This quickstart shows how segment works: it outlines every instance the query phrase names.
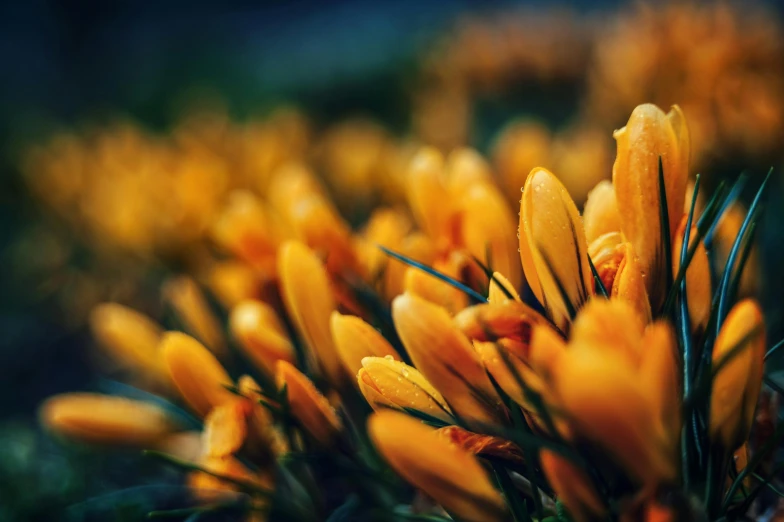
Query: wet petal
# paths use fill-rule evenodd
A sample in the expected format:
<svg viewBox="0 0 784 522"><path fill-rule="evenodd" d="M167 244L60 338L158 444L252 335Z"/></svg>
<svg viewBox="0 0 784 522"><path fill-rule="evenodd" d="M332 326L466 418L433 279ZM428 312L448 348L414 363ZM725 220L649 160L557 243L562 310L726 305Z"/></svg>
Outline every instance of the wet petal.
<svg viewBox="0 0 784 522"><path fill-rule="evenodd" d="M586 240L581 220L574 203L561 183L553 174L541 167L531 171L525 185L521 205L519 233L519 243L521 259L526 278L533 292L558 327L565 330L572 318L570 308L577 311L594 292L592 276L588 262ZM565 293L569 302L565 302L559 284Z"/></svg>
<svg viewBox="0 0 784 522"><path fill-rule="evenodd" d="M415 365L424 375L445 397L455 413L468 420L489 421L504 419L503 407L488 378L478 357L467 338L453 325L447 312L442 308L411 294L406 293L393 301L393 318L401 339Z"/></svg>

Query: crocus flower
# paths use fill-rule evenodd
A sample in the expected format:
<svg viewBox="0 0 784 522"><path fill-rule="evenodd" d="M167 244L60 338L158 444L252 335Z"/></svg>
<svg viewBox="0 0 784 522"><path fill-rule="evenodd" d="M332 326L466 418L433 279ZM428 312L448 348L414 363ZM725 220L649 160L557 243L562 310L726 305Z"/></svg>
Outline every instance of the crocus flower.
<svg viewBox="0 0 784 522"><path fill-rule="evenodd" d="M341 429L341 423L335 411L326 399L306 376L289 363L281 360L277 362L276 383L279 388L285 386L291 414L296 418L303 429L312 436L315 441L323 446L331 446L335 441Z"/></svg>
<svg viewBox="0 0 784 522"><path fill-rule="evenodd" d="M256 366L271 375L275 370L275 365L278 360L294 361L294 348L281 322L273 308L262 301L254 300L245 300L236 305L231 311L229 320L231 332L240 347Z"/></svg>
<svg viewBox="0 0 784 522"><path fill-rule="evenodd" d="M654 105L646 104L634 108L627 125L614 133L617 144L617 155L613 168L613 181L620 220L620 227L626 239L631 242L640 261L652 307L656 311L663 303L667 289L661 283L671 260L665 259L660 214L659 159L662 164L669 222L669 235L674 238L683 213L689 161L689 137L683 113L676 104L667 115Z"/></svg>
<svg viewBox="0 0 784 522"><path fill-rule="evenodd" d="M164 410L157 406L143 402L124 398L92 393L67 393L50 398L41 406L40 416L44 425L55 434L73 440L104 445L127 445L139 447L149 447L176 429L176 425Z"/></svg>
<svg viewBox="0 0 784 522"><path fill-rule="evenodd" d="M575 205L562 183L550 172L542 168L535 168L529 175L524 186L520 212L519 233L520 256L527 281L537 299L544 307L548 315L559 328L566 330L574 312L582 306L594 292L594 282L588 262L586 238L580 217Z"/></svg>
<svg viewBox="0 0 784 522"><path fill-rule="evenodd" d="M401 339L417 369L443 394L454 413L468 421L499 421L505 419L505 411L476 353L468 340L453 324L446 310L419 297L406 293L394 299L392 308L393 318Z"/></svg>
<svg viewBox="0 0 784 522"><path fill-rule="evenodd" d="M508 515L503 498L493 487L484 470L474 456L437 434L435 430L404 414L387 411L374 414L368 421L368 431L375 446L396 472L412 484L423 491L459 519L472 522L489 522L506 520Z"/></svg>
<svg viewBox="0 0 784 522"><path fill-rule="evenodd" d="M385 357L366 357L361 360L362 368L358 371L357 379L360 390L365 398L374 410L379 411L386 409L404 409L408 408L422 412L449 423L455 422L450 408L443 397L423 375L416 369L402 362Z"/></svg>
<svg viewBox="0 0 784 522"><path fill-rule="evenodd" d="M355 316L343 315L334 311L330 320L330 325L333 338L339 356L345 368L350 375L356 375L362 366L362 360L366 357L372 356L379 357L389 357L396 360L400 359L399 354L379 332L360 318Z"/></svg>
<svg viewBox="0 0 784 522"><path fill-rule="evenodd" d="M170 377L183 398L193 410L202 417L208 414L213 408L222 404L236 400L236 396L226 389L227 385L234 385L227 372L210 351L195 339L185 334L178 332L167 332L162 338L160 346L160 353Z"/></svg>
<svg viewBox="0 0 784 522"><path fill-rule="evenodd" d="M753 300L744 300L735 305L731 310L722 326L713 348L713 360L714 366L724 360L724 368L718 368L712 384L710 423L711 434L728 451L733 451L747 441L754 417L754 413L762 384L764 349L765 351L764 319L759 307ZM731 355L732 350L740 350Z"/></svg>

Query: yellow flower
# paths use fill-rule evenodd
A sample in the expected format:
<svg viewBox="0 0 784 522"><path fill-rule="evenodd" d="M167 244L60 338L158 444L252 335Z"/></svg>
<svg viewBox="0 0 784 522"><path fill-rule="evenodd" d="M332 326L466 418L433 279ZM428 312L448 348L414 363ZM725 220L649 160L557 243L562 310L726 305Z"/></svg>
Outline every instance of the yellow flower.
<svg viewBox="0 0 784 522"><path fill-rule="evenodd" d="M370 356L381 357L387 356L398 361L400 356L384 337L371 326L360 318L355 316L343 315L337 312L333 312L330 321L331 331L338 355L349 375L356 375L362 366L362 359Z"/></svg>
<svg viewBox="0 0 784 522"><path fill-rule="evenodd" d="M452 201L447 190L444 172L444 158L438 150L426 147L419 150L410 163L407 177L408 197L409 205L416 220L422 230L442 248L446 246L457 244L457 229Z"/></svg>
<svg viewBox="0 0 784 522"><path fill-rule="evenodd" d="M692 330L702 332L707 325L710 316L712 303L711 272L709 258L704 244L700 241L693 257L686 270L686 296ZM674 277L678 273L685 229L689 217L684 215L673 239L672 257L673 273ZM692 225L690 232L690 249L697 236L697 225Z"/></svg>
<svg viewBox="0 0 784 522"><path fill-rule="evenodd" d="M149 373L158 381L164 383L168 383L168 377L158 353L158 348L162 332L161 327L150 318L130 308L114 303L104 303L95 307L90 314L90 323L93 334L101 346L111 353L120 362L137 370Z"/></svg>
<svg viewBox="0 0 784 522"><path fill-rule="evenodd" d="M342 381L345 375L332 338L329 322L331 314L337 308L326 270L314 252L300 242L289 241L282 246L279 252L278 263L282 297L287 311L302 338L308 347L310 356L316 359L332 384L336 385Z"/></svg>
<svg viewBox="0 0 784 522"><path fill-rule="evenodd" d="M203 435L205 452L206 456L222 458L230 456L239 451L247 438L247 424L246 420L247 408L243 401L234 401L215 406L204 419L204 430Z"/></svg>
<svg viewBox="0 0 784 522"><path fill-rule="evenodd" d="M551 450L543 449L540 453L540 459L543 470L550 484L560 500L566 505L572 518L577 522L584 522L605 517L607 509L595 489L589 477L572 463Z"/></svg>
<svg viewBox="0 0 784 522"><path fill-rule="evenodd" d="M475 305L465 309L453 317L453 324L471 340L480 341L495 341L501 339L506 339L518 342L522 344L526 353L530 339L532 327L539 324L548 324L546 319L537 312L524 303L513 300L509 300L499 303L490 303Z"/></svg>
<svg viewBox="0 0 784 522"><path fill-rule="evenodd" d="M624 240L619 232L610 232L599 237L589 245L588 252L605 287L610 297L623 299L631 304L642 318L647 322L651 320L652 314L643 276L638 258L635 254L632 244Z"/></svg>
<svg viewBox="0 0 784 522"><path fill-rule="evenodd" d="M258 274L247 264L235 261L215 262L209 269L206 275L206 284L209 289L226 309L230 309L243 300L257 298L262 286Z"/></svg>
<svg viewBox="0 0 784 522"><path fill-rule="evenodd" d="M577 440L590 441L611 457L639 484L649 487L674 479L677 473L677 447L680 430L680 408L674 336L669 325L663 322L654 323L646 329L637 312L625 301L594 299L583 309L573 325L568 349L563 349L552 341L546 329L535 329L531 347L531 361L533 368L544 380L543 394L552 409L562 413L566 436Z"/></svg>
<svg viewBox="0 0 784 522"><path fill-rule="evenodd" d="M275 278L275 253L284 235L280 224L265 205L250 192L238 191L229 195L225 207L212 224L211 235L217 243L253 268L262 280Z"/></svg>
<svg viewBox="0 0 784 522"><path fill-rule="evenodd" d="M583 222L585 230L586 240L590 244L599 237L607 233L620 231L620 217L617 206L615 190L613 185L610 181L604 180L596 185L589 193L583 211Z"/></svg>
<svg viewBox="0 0 784 522"><path fill-rule="evenodd" d="M714 371L718 371L713 380L711 400L710 425L712 437L721 442L726 451L734 451L747 440L753 422L754 414L762 383L765 342L763 315L757 303L748 299L740 302L733 307L722 326L713 348L713 357ZM729 358L720 369L715 367L734 349L741 350Z"/></svg>
<svg viewBox="0 0 784 522"><path fill-rule="evenodd" d="M423 298L430 302L443 307L453 314L467 307L469 303L468 296L461 290L446 282L434 277L430 274L416 267L410 267L406 271L404 281L405 291ZM447 257L434 260L432 264L433 269L458 281L463 281L462 273L469 260L458 251L451 251Z"/></svg>
<svg viewBox="0 0 784 522"><path fill-rule="evenodd" d="M200 288L194 280L187 276L181 276L166 281L162 291L165 299L171 304L179 318L184 324L187 330L191 332L213 352L220 357L224 356L227 350L225 340L222 333L222 328Z"/></svg>
<svg viewBox="0 0 784 522"><path fill-rule="evenodd" d="M520 284L522 275L516 250L515 233L516 224L514 215L506 200L495 185L490 174L489 167L478 153L470 149L459 149L452 152L447 159L447 171L449 190L456 204L454 209L460 222L460 244L472 255L505 275L516 289Z"/></svg>
<svg viewBox="0 0 784 522"><path fill-rule="evenodd" d="M663 303L667 288L661 283L671 260L665 259L660 220L659 171L659 157L662 161L669 222L670 238L674 237L683 212L689 161L689 136L684 116L678 106L673 106L671 112L666 114L654 105L645 104L637 107L632 113L626 126L614 133L617 144L617 155L613 168L613 180L621 228L626 239L631 242L640 261L652 307L656 311Z"/></svg>
<svg viewBox="0 0 784 522"><path fill-rule="evenodd" d="M489 284L488 296L487 299L490 304L499 304L509 300L519 301L520 303L521 299L516 289L504 275L496 271L493 276Z"/></svg>
<svg viewBox="0 0 784 522"><path fill-rule="evenodd" d="M278 388L286 387L287 397L291 413L298 421L303 429L309 433L315 441L324 446L331 446L335 441L341 430L341 423L336 413L327 400L316 388L308 378L288 362L282 360L277 362L276 381Z"/></svg>
<svg viewBox="0 0 784 522"><path fill-rule="evenodd" d="M272 307L261 301L253 300L244 300L231 310L229 321L231 333L237 340L239 346L255 365L269 374L274 373L277 360L294 361L294 349L284 327Z"/></svg>
<svg viewBox="0 0 784 522"><path fill-rule="evenodd" d="M368 431L372 440L379 451L397 473L439 503L450 513L461 520L473 522L489 522L506 520L507 513L503 498L494 488L482 467L473 455L440 436L432 429L402 413L387 411L374 414L368 421Z"/></svg>
<svg viewBox="0 0 784 522"><path fill-rule="evenodd" d="M561 182L550 171L536 167L528 176L522 195L519 228L519 243L521 259L526 278L534 294L557 326L565 331L572 318L571 312L580 308L594 292L594 282L588 262L586 241L581 219L574 203ZM559 284L566 295L562 295Z"/></svg>
<svg viewBox="0 0 784 522"><path fill-rule="evenodd" d="M468 340L453 324L446 310L412 294L406 293L396 298L392 304L393 319L401 339L415 366L444 396L454 412L468 422L475 421L493 422L505 420L505 411L476 353Z"/></svg>
<svg viewBox="0 0 784 522"><path fill-rule="evenodd" d="M196 413L203 417L207 415L214 407L238 399L224 387L233 384L232 380L216 358L200 343L195 339L185 334L178 332L167 332L161 340L160 353L171 379L184 399Z"/></svg>
<svg viewBox="0 0 784 522"><path fill-rule="evenodd" d="M117 397L91 393L67 393L50 398L41 406L40 415L43 424L55 434L70 439L94 444L144 446L149 447L175 430L175 426L165 411L158 407L148 403Z"/></svg>
<svg viewBox="0 0 784 522"><path fill-rule="evenodd" d="M399 409L409 408L420 411L449 423L454 422L450 409L443 397L418 370L401 362L383 357L366 357L361 360L362 368L358 371L357 380L361 391L365 398L374 410L378 411L388 408Z"/></svg>

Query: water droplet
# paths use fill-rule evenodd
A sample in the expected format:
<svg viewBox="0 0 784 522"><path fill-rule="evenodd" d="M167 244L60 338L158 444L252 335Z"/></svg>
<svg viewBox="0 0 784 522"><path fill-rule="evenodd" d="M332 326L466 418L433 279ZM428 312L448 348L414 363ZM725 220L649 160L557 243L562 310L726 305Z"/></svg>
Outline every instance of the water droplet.
<svg viewBox="0 0 784 522"><path fill-rule="evenodd" d="M391 355L387 355L383 357L387 360L393 361L394 359L395 358Z"/></svg>

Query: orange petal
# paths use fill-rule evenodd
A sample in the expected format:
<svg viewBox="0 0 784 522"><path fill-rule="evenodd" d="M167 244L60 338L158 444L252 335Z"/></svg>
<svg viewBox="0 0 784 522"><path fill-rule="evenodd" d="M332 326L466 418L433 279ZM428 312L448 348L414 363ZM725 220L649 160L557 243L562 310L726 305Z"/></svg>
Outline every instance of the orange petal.
<svg viewBox="0 0 784 522"><path fill-rule="evenodd" d="M536 412L535 407L528 399L520 381L530 390L539 391L543 388L542 382L527 364L518 357L507 351L505 359L498 351L506 349L497 343L485 342L475 342L474 346L487 370L502 390L513 400L529 412Z"/></svg>
<svg viewBox="0 0 784 522"><path fill-rule="evenodd" d="M261 288L261 280L255 271L247 264L234 261L222 261L214 264L208 271L206 285L226 309L230 309L238 303L246 299L252 299L257 298Z"/></svg>
<svg viewBox="0 0 784 522"><path fill-rule="evenodd" d="M611 289L611 297L621 299L632 305L641 319L646 323L650 321L652 317L649 298L646 290L645 283L638 257L636 256L631 243L626 242L622 245L623 253L623 257L618 267L618 270Z"/></svg>
<svg viewBox="0 0 784 522"><path fill-rule="evenodd" d="M238 341L238 345L248 357L256 366L270 374L274 373L277 360L294 361L294 349L286 331L272 307L261 301L253 300L244 300L231 310L229 322L232 335Z"/></svg>
<svg viewBox="0 0 784 522"><path fill-rule="evenodd" d="M590 244L596 239L601 236L608 233L620 231L620 217L617 206L615 192L613 185L610 181L604 180L598 183L588 194L583 213L583 220L587 242Z"/></svg>
<svg viewBox="0 0 784 522"><path fill-rule="evenodd" d="M521 449L513 443L507 440L497 437L474 433L457 426L447 426L437 430L436 433L471 454L482 457L493 457L513 462L519 465L524 465L524 457Z"/></svg>
<svg viewBox="0 0 784 522"><path fill-rule="evenodd" d="M291 413L299 422L302 427L320 444L324 446L331 446L341 430L341 423L336 413L327 400L316 388L308 378L288 362L282 360L277 362L276 381L278 388L286 387L288 400Z"/></svg>
<svg viewBox="0 0 784 522"><path fill-rule="evenodd" d="M401 362L381 357L367 357L362 360L362 367L359 371L357 376L360 389L368 402L377 411L383 408L401 409L408 408L420 411L449 423L454 421L449 407L443 397L418 370Z"/></svg>
<svg viewBox="0 0 784 522"><path fill-rule="evenodd" d="M559 498L567 507L572 518L577 522L586 521L604 517L606 512L604 504L595 489L588 476L573 464L553 451L544 449L540 453L540 461L548 481L555 491Z"/></svg>
<svg viewBox="0 0 784 522"><path fill-rule="evenodd" d="M413 233L406 238L400 246L398 253L410 258L427 266L432 266L436 255L435 247L430 239L422 233ZM389 301L405 291L405 279L409 269L409 265L395 259L390 258L387 263L384 278L384 294Z"/></svg>
<svg viewBox="0 0 784 522"><path fill-rule="evenodd" d="M393 319L401 339L415 365L434 386L444 395L454 412L467 420L492 421L504 418L502 405L478 357L467 338L453 325L447 312L442 308L414 295L407 293L394 299L392 306Z"/></svg>
<svg viewBox="0 0 784 522"><path fill-rule="evenodd" d="M462 520L477 522L505 521L507 514L503 498L493 487L484 470L474 456L435 433L433 429L402 413L383 411L371 416L368 423L368 432L377 449L399 475L439 503L449 512Z"/></svg>
<svg viewBox="0 0 784 522"><path fill-rule="evenodd" d="M637 372L621 358L609 356L598 350L582 350L577 354L570 350L554 372L556 392L567 421L577 436L597 444L631 476L645 486L653 486L674 478L677 472L677 460L673 459L660 425L649 393L642 388Z"/></svg>
<svg viewBox="0 0 784 522"><path fill-rule="evenodd" d="M177 315L184 324L187 330L191 332L213 352L220 357L226 354L226 344L219 321L211 309L203 293L194 280L186 276L181 276L169 280L165 283L162 290L164 297L173 307Z"/></svg>
<svg viewBox="0 0 784 522"><path fill-rule="evenodd" d="M710 263L704 244L700 240L694 255L686 271L686 283L687 301L692 330L702 332L707 325L710 316L712 296ZM679 225L673 240L672 255L673 272L674 276L678 273L683 242L688 216L684 216ZM690 247L692 247L697 235L697 227L693 225L690 232Z"/></svg>
<svg viewBox="0 0 784 522"><path fill-rule="evenodd" d="M360 318L355 316L344 315L333 311L330 322L331 330L338 355L347 371L351 375L355 375L362 366L362 359L369 356L382 357L388 356L396 360L400 359L399 355L380 333Z"/></svg>
<svg viewBox="0 0 784 522"><path fill-rule="evenodd" d="M570 348L579 349L586 347L595 348L604 354L622 356L630 368L636 368L640 365L641 351L641 340L645 326L645 321L630 304L622 300L610 299L594 299L581 312L572 327L570 339Z"/></svg>
<svg viewBox="0 0 784 522"><path fill-rule="evenodd" d="M404 282L406 292L417 295L433 303L443 307L453 314L468 306L468 296L461 290L446 282L441 280L426 272L416 267L409 267L406 272ZM433 269L458 281L462 282L463 278L461 273L465 263L465 258L454 251L445 259L436 259L433 263Z"/></svg>
<svg viewBox="0 0 784 522"><path fill-rule="evenodd" d="M329 324L331 314L337 308L326 271L316 255L304 244L290 240L281 247L278 260L282 296L287 312L297 328L298 332L309 348L311 356L317 359L331 383L337 384L343 380L344 373L331 336Z"/></svg>
<svg viewBox="0 0 784 522"><path fill-rule="evenodd" d="M422 148L411 161L407 174L408 198L410 207L419 226L433 239L452 242L452 222L454 214L451 203L445 184L443 169L443 156L434 148Z"/></svg>
<svg viewBox="0 0 784 522"><path fill-rule="evenodd" d="M504 275L496 271L493 276L489 284L488 297L488 302L492 304L499 304L510 299L516 301L522 301L516 289Z"/></svg>
<svg viewBox="0 0 784 522"><path fill-rule="evenodd" d="M718 372L714 377L711 398L711 433L729 450L734 450L747 440L757 401L761 389L765 343L764 321L762 313L757 303L752 300L744 300L735 305L729 313L722 326L713 348L713 362L714 366L724 359L735 347L756 330L756 335L746 341L743 346Z"/></svg>
<svg viewBox="0 0 784 522"><path fill-rule="evenodd" d="M106 303L96 306L90 313L90 323L93 334L101 346L122 363L135 369L152 373L159 382L168 382L168 377L158 355L158 347L162 332L161 327L150 318L130 308L114 303Z"/></svg>
<svg viewBox="0 0 784 522"><path fill-rule="evenodd" d="M667 268L660 228L659 203L659 156L662 160L670 230L670 237L674 237L677 226L682 217L688 173L688 134L682 113L676 105L667 116L657 106L647 104L636 107L626 126L614 133L617 144L617 156L613 168L613 179L623 235L633 244L646 279L646 285L653 309L657 311L664 301L665 291L661 282Z"/></svg>
<svg viewBox="0 0 784 522"><path fill-rule="evenodd" d="M70 439L94 444L148 446L174 431L175 426L165 411L158 407L148 403L118 397L89 393L68 393L51 397L41 406L40 417L43 424L55 434Z"/></svg>
<svg viewBox="0 0 784 522"><path fill-rule="evenodd" d="M466 250L486 265L492 264L494 269L506 275L514 288L519 287L522 277L521 268L515 239L516 227L515 216L505 200L496 187L488 183L476 183L471 186L462 187L455 197L459 205L461 224L460 231L462 244Z"/></svg>
<svg viewBox="0 0 784 522"><path fill-rule="evenodd" d="M457 328L471 340L486 341L495 341L501 339L510 339L522 343L525 347L530 343L531 331L534 325L549 323L537 312L523 303L516 301L507 301L500 304L481 304L472 306L455 315L453 322ZM522 355L527 358L527 353Z"/></svg>
<svg viewBox="0 0 784 522"><path fill-rule="evenodd" d="M572 308L577 311L594 292L593 279L588 262L586 241L581 219L574 203L560 181L551 172L537 167L528 175L521 202L519 237L520 255L526 278L533 292L558 327L565 330L571 320L569 305L565 302L557 281L561 285Z"/></svg>
<svg viewBox="0 0 784 522"><path fill-rule="evenodd" d="M235 396L224 387L233 384L231 378L215 357L201 344L194 338L179 332L167 332L162 338L160 348L161 356L172 380L183 398L196 413L203 417L213 408L222 404L236 400Z"/></svg>
<svg viewBox="0 0 784 522"><path fill-rule="evenodd" d="M205 417L203 438L206 456L215 457L227 457L237 452L243 445L247 436L246 407L239 401L234 401L217 406Z"/></svg>

